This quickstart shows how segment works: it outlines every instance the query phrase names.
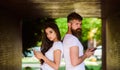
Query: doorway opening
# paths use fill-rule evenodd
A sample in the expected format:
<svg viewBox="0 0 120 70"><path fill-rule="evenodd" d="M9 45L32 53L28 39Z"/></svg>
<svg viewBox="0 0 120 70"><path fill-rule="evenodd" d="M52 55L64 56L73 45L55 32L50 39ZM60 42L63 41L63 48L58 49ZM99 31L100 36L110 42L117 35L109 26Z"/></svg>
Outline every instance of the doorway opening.
<svg viewBox="0 0 120 70"><path fill-rule="evenodd" d="M48 18L40 18L38 19L27 19L23 21L23 27L22 25L23 29L23 51L22 66L22 70L28 70L26 69L33 70L39 70L40 68L40 64L39 60L36 59L33 53L32 49L34 49L39 51L40 50L41 42L42 27L43 27L45 21L48 20L54 20L58 26L61 34L62 39L63 38L67 30L67 18L58 18L54 19ZM101 33L102 23L100 18L84 18L82 24L82 39L79 40L82 42L82 43L84 47L84 51L85 50L90 47L96 47L97 49L95 51L94 55L87 59L85 61L86 70L101 70L102 64L102 46ZM62 62L62 63L59 70L65 70L65 62L63 57Z"/></svg>

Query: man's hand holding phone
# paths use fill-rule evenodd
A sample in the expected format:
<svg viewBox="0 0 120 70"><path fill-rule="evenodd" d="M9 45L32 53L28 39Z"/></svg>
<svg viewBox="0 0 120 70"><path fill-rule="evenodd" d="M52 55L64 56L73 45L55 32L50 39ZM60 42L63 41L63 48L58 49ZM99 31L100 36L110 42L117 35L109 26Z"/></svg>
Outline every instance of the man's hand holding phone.
<svg viewBox="0 0 120 70"><path fill-rule="evenodd" d="M90 51L93 52L98 48L94 48Z"/></svg>

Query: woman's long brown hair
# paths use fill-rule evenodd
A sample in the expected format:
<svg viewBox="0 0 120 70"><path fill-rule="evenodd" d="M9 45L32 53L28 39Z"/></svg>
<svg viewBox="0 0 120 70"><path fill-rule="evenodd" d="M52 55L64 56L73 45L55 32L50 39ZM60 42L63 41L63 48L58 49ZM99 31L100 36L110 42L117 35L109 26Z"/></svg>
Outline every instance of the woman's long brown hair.
<svg viewBox="0 0 120 70"><path fill-rule="evenodd" d="M53 41L51 41L48 39L45 31L48 27L53 29L56 33L57 38L60 42L61 38L58 26L53 22L48 22L50 23L46 23L46 25L45 25L43 30L44 30L43 34L42 37L43 35L42 40L41 51L43 54L44 56L46 52L52 47L53 43ZM42 65L44 62L45 61L41 59L40 61Z"/></svg>

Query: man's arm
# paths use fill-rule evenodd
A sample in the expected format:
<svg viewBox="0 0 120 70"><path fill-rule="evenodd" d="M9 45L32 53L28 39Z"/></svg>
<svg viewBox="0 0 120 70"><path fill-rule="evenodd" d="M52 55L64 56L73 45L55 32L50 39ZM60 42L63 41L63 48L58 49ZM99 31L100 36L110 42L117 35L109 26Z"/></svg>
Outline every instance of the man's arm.
<svg viewBox="0 0 120 70"><path fill-rule="evenodd" d="M85 59L93 54L94 53L90 51L86 51L84 55L80 57L79 56L79 48L76 46L74 46L70 48L70 54L71 64L74 66L81 64Z"/></svg>

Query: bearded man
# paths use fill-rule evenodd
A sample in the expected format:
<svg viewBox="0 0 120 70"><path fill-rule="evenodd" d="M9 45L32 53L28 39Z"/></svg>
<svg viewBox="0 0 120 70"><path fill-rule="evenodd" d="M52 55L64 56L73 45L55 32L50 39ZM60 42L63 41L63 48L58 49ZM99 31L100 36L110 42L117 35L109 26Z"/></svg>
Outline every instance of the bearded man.
<svg viewBox="0 0 120 70"><path fill-rule="evenodd" d="M84 50L82 45L78 38L79 37L81 36L81 29L82 31L81 27L82 23L82 17L77 13L73 12L71 13L67 16L67 18L68 30L65 36L64 35L63 44L64 55L66 66L66 70L85 70L84 60L92 55L93 55L94 52L93 51L92 52L93 48L91 49L87 49L85 53L83 52Z"/></svg>

